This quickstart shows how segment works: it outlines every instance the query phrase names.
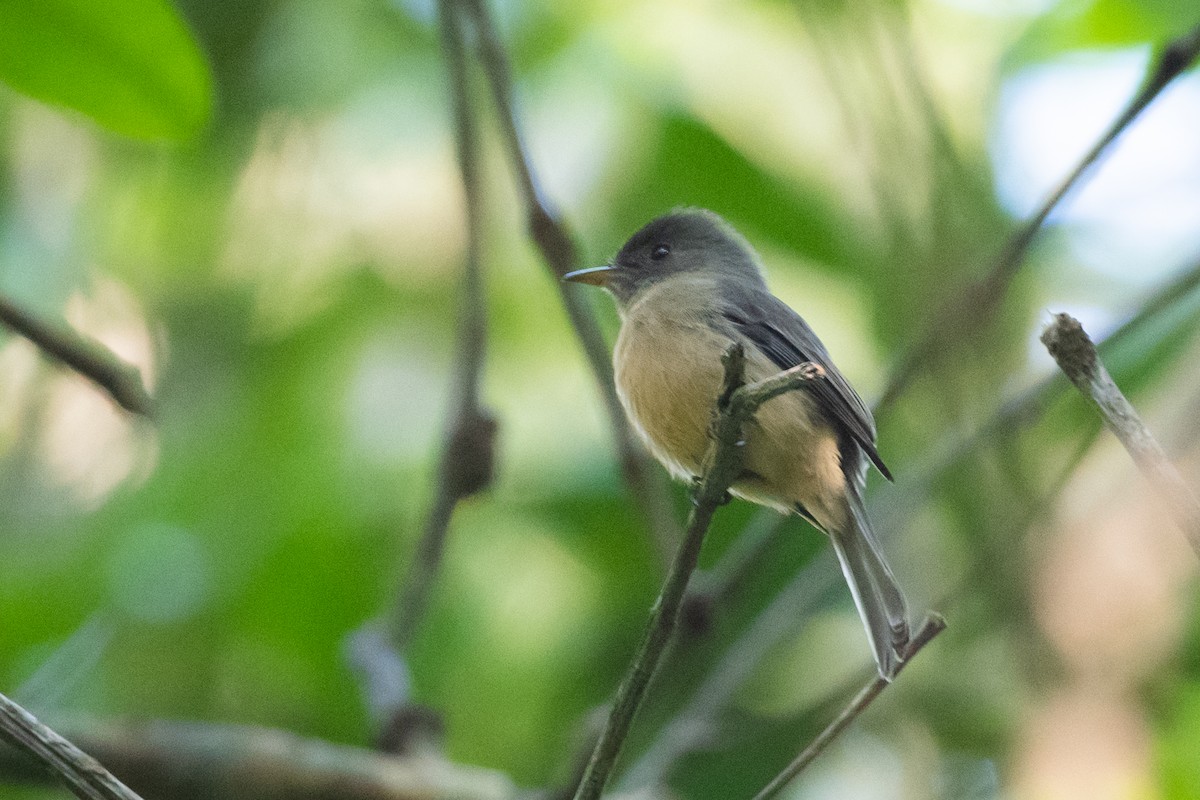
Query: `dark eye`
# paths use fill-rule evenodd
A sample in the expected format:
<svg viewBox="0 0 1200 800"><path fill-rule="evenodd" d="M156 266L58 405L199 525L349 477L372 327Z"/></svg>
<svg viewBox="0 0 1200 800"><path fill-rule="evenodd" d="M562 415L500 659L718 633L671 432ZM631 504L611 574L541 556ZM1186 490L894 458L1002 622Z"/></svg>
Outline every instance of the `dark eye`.
<svg viewBox="0 0 1200 800"><path fill-rule="evenodd" d="M661 260L670 254L670 249L668 245L664 244L659 244L654 247L651 253L651 259L657 261Z"/></svg>

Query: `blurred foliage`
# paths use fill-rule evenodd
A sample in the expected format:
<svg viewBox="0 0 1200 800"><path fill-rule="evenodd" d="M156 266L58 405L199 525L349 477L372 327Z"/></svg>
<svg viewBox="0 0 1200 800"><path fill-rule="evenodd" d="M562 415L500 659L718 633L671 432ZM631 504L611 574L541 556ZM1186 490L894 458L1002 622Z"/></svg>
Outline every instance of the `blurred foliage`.
<svg viewBox="0 0 1200 800"><path fill-rule="evenodd" d="M206 61L177 14L165 0L121 0L101 6L76 0L8 0L0 8L5 23L0 28L0 80L41 100L80 111L116 132L145 139L183 139L194 135L209 119L212 89Z"/></svg>
<svg viewBox="0 0 1200 800"><path fill-rule="evenodd" d="M1026 60L1045 60L1061 54L1065 51L1123 47L1147 44L1158 45L1180 34L1188 22L1200 17L1200 3L1191 0L1064 0L1054 14L1048 15L1030 28L1023 40L1013 51L1014 57Z"/></svg>
<svg viewBox="0 0 1200 800"><path fill-rule="evenodd" d="M156 424L126 418L84 381L42 361L26 342L0 331L0 689L45 717L76 712L256 723L366 746L375 726L344 652L348 635L388 610L424 523L447 404L464 234L441 56L429 2L191 1L124 0L99 7L58 0L48 4L1 2L0 105L0 292L50 318L64 318L141 367L163 408ZM871 508L914 607L943 609L951 626L799 784L796 797L1195 797L1200 671L1194 563L1155 501L1034 341L1047 307L1084 308L1111 370L1193 481L1197 475L1200 234L1171 261L1105 272L1087 260L1088 229L1056 215L993 317L951 341L880 421L881 447L898 483L872 482ZM601 263L647 218L679 204L720 211L762 251L775 290L809 319L863 395L877 397L935 313L985 272L1016 224L995 191L997 97L1029 65L1051 66L1111 48L1159 46L1200 14L1196 3L1073 2L657 3L504 2L494 8L516 69L518 114L547 196L578 232L588 263ZM498 768L525 786L561 786L593 712L622 676L662 574L659 557L623 491L597 396L551 282L528 241L483 91L490 339L483 395L501 421L498 483L458 509L432 608L407 657L413 699L443 714L451 759ZM755 554L742 579L676 645L631 738L624 764L667 778L682 798L749 797L836 712L870 660L852 606L819 536L792 519ZM651 764L664 727L729 665L742 668L682 758ZM720 564L756 511L737 503L720 511L701 565ZM17 93L80 111L111 131L184 145L134 143ZM765 625L773 599L796 596L796 609ZM610 302L593 298L607 331L616 329ZM1186 163L1197 156L1166 144L1160 158Z"/></svg>

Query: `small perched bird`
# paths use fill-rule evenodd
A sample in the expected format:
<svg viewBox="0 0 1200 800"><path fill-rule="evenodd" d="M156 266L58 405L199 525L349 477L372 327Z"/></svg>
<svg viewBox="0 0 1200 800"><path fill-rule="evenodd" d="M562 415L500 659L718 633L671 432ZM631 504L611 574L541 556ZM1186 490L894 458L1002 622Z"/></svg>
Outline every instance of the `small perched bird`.
<svg viewBox="0 0 1200 800"><path fill-rule="evenodd" d="M716 401L723 383L722 355L733 342L741 343L746 355L745 379L755 382L807 361L820 365L826 376L763 404L746 430L742 472L730 489L733 495L788 513L800 514L830 537L869 637L880 675L890 680L901 664L910 637L905 601L866 516L862 495L869 460L888 480L892 479L875 446L876 430L871 412L832 362L827 350L801 316L769 292L757 255L744 238L714 212L687 208L656 218L632 236L609 265L570 272L563 279L601 286L615 297L622 322L613 357L618 395L631 421L656 458L677 477L690 480L700 475Z"/></svg>

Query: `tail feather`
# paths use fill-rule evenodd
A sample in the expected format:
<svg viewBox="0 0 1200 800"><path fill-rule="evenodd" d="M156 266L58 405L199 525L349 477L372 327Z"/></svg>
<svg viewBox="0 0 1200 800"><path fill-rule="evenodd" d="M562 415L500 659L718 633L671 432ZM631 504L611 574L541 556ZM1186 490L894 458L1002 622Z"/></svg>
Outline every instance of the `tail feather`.
<svg viewBox="0 0 1200 800"><path fill-rule="evenodd" d="M883 557L860 502L851 496L848 531L830 531L830 537L861 617L867 630L880 675L890 681L901 666L910 636L906 604L895 578Z"/></svg>

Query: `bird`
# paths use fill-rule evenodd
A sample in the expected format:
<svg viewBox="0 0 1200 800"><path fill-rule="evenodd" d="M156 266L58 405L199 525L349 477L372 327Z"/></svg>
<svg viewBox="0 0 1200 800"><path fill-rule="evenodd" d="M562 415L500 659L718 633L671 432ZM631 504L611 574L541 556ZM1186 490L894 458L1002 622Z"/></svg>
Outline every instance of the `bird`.
<svg viewBox="0 0 1200 800"><path fill-rule="evenodd" d="M742 469L728 491L731 495L806 519L830 538L868 636L879 675L890 682L902 665L911 634L905 600L866 513L863 497L867 471L871 463L889 480L893 480L876 447L876 427L870 410L835 365L824 345L800 315L769 291L760 259L748 241L718 214L699 208L679 208L654 219L633 234L608 264L567 273L563 280L603 287L615 300L621 323L612 358L618 397L632 425L655 458L676 478L695 481L701 474L716 402L724 384L723 355L734 342L745 350L745 379L752 383L808 361L821 367L825 376L763 404L745 430Z"/></svg>

